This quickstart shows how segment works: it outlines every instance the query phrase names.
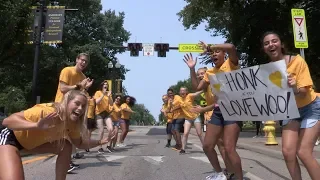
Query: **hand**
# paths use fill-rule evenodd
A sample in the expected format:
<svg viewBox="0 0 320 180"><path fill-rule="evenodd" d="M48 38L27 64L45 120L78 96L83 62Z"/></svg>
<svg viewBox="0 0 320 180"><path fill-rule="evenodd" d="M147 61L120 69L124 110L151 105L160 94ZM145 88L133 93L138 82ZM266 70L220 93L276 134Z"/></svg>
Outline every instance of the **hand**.
<svg viewBox="0 0 320 180"><path fill-rule="evenodd" d="M190 69L195 67L197 62L197 57L194 61L193 58L193 57L191 53L189 54L191 55L187 54L185 55L183 61L184 59L184 61Z"/></svg>
<svg viewBox="0 0 320 180"><path fill-rule="evenodd" d="M86 78L84 79L78 84L82 87L80 89L86 88L85 87L87 83L88 79L89 78Z"/></svg>
<svg viewBox="0 0 320 180"><path fill-rule="evenodd" d="M85 89L89 89L92 85L94 80L89 78L87 78L87 81L84 87Z"/></svg>
<svg viewBox="0 0 320 180"><path fill-rule="evenodd" d="M203 55L204 55L208 53L207 50L208 46L205 42L201 41L198 43L198 45L203 51L204 52L200 54Z"/></svg>
<svg viewBox="0 0 320 180"><path fill-rule="evenodd" d="M169 104L172 104L173 102L174 101L170 98L168 101Z"/></svg>
<svg viewBox="0 0 320 180"><path fill-rule="evenodd" d="M298 89L297 87L296 80L293 74L288 74L288 86L292 88L293 88L294 92L297 93Z"/></svg>
<svg viewBox="0 0 320 180"><path fill-rule="evenodd" d="M108 97L111 96L112 92L113 91L108 91L107 95Z"/></svg>
<svg viewBox="0 0 320 180"><path fill-rule="evenodd" d="M197 113L201 113L203 110L204 109L200 106L198 105L193 107L189 110L192 112Z"/></svg>
<svg viewBox="0 0 320 180"><path fill-rule="evenodd" d="M41 118L37 123L37 127L40 129L47 129L51 127L54 123L54 118L55 120L58 116L59 115L55 112L51 113L44 117L44 113L42 109L40 117Z"/></svg>

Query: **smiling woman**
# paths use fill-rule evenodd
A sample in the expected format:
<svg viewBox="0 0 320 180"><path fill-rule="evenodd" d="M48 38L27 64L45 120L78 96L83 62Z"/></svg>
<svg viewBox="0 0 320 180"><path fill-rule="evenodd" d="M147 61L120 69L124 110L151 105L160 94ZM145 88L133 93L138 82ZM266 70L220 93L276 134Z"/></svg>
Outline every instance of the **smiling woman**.
<svg viewBox="0 0 320 180"><path fill-rule="evenodd" d="M65 94L61 103L52 103L38 104L31 108L21 112L16 113L3 120L3 122L0 126L0 159L2 160L0 163L0 179L24 179L23 167L20 159L19 151L23 149L37 153L50 153L57 154L58 158L56 162L56 179L65 179L71 158L72 147L71 143L77 147L83 149L92 148L107 143L110 139L105 139L101 141L93 140L84 140L80 135L84 136L86 133L84 124L86 119L85 115L87 108L87 96L83 92L76 90L72 90Z"/></svg>

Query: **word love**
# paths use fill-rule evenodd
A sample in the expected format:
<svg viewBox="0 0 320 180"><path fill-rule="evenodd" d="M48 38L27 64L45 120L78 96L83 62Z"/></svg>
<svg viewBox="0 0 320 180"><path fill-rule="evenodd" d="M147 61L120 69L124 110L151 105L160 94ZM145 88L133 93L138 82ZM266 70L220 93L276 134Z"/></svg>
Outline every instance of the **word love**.
<svg viewBox="0 0 320 180"><path fill-rule="evenodd" d="M262 102L258 102L255 97L250 97L242 99L242 101L236 100L231 100L231 101L227 103L225 102L221 102L221 104L224 109L228 114L230 116L236 115L241 116L244 114L252 117L263 116L268 116L281 113L281 114L286 113L288 119L289 117L289 110L288 106L290 101L291 92L287 92L287 96L285 97L284 97L280 95L274 96L269 94L265 94L264 97L264 101Z"/></svg>

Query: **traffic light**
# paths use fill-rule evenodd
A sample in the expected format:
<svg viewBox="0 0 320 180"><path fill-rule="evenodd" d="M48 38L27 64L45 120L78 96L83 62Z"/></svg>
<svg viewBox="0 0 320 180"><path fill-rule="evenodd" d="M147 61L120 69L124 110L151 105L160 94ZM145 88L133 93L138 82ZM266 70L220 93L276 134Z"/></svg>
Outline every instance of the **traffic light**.
<svg viewBox="0 0 320 180"><path fill-rule="evenodd" d="M128 49L130 52L130 56L137 57L139 56L139 51L142 51L142 43L128 43Z"/></svg>
<svg viewBox="0 0 320 180"><path fill-rule="evenodd" d="M169 44L167 43L156 43L155 46L155 51L158 51L158 57L166 57L166 52L169 52Z"/></svg>

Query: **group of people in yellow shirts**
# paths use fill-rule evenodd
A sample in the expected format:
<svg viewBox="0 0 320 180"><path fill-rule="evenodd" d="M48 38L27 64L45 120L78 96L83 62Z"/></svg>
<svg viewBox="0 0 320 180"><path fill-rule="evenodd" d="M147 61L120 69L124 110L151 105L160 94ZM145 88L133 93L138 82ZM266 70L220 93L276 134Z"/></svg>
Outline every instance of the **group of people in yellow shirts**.
<svg viewBox="0 0 320 180"><path fill-rule="evenodd" d="M109 143L116 135L112 129L116 129L118 117L122 133L119 140L121 145L125 139L129 126L129 121L135 99L131 97L127 97L124 104L120 106L119 99L111 99L111 93L106 89L107 85L104 81L100 89L92 99L85 91L92 86L93 80L85 76L82 72L89 63L89 56L83 53L78 55L75 67L65 67L61 73L55 103L49 103L39 104L27 110L15 113L4 119L0 127L0 179L24 179L24 173L19 150L25 149L35 153L52 153L57 154L56 167L56 180L64 180L70 167L71 157L74 147L82 149L88 149ZM204 152L208 158L214 170L212 174L207 177L208 180L226 180L228 175L233 175L239 180L243 179L241 160L236 150L236 146L240 131L241 123L224 119L219 107L216 102L217 98L211 94L209 76L222 72L229 72L239 68L236 48L231 44L222 44L210 45L200 42L204 54L209 54L215 67L208 69L201 68L196 72L195 68L197 61L191 54L185 55L184 60L190 70L190 74L193 90L197 93L189 93L185 86L180 89L179 96L175 95L171 89L167 90L167 95L163 97L165 104L162 110L171 122L171 132L176 141L175 148L184 154L189 131L192 124L196 127L201 127L198 117L200 113L212 111L210 120L208 121L205 135L202 139L201 128L197 128L197 132L202 143ZM307 63L300 55L290 55L285 51L283 42L278 34L273 32L267 32L262 36L261 43L262 48L271 62L283 60L287 63L288 84L293 90L300 115L299 119L283 120L282 141L282 150L287 168L292 178L296 180L302 179L298 157L304 165L312 179L318 179L320 175L320 166L312 154L314 146L319 134L320 101L313 89L313 84ZM94 140L90 139L90 132L94 129L96 121L100 134L103 132L101 127L105 120L109 130L107 137ZM193 100L201 91L206 92L207 107L193 106ZM226 166L227 173L222 171L215 149L216 144ZM184 134L181 141L180 132L183 126ZM111 142L108 147L114 147L115 141ZM98 106L103 101L106 105ZM119 108L122 113L120 118Z"/></svg>
<svg viewBox="0 0 320 180"><path fill-rule="evenodd" d="M119 125L122 131L120 137L118 146L122 147L125 146L124 141L129 129L130 117L133 112L132 109L135 103L135 98L128 96L124 96L124 103L121 104L121 97L117 96L113 100L107 81L102 82L99 89L92 98L87 91L93 84L93 80L87 77L83 74L83 70L88 66L90 60L89 55L85 53L81 53L76 58L76 65L64 68L60 74L58 87L54 103L46 103L38 104L33 107L23 111L15 113L4 119L0 127L0 179L24 179L24 172L19 151L23 149L33 153L51 153L57 155L56 166L55 171L57 180L65 180L68 172L79 166L75 164L71 161L71 155L78 148L87 150L100 146L99 153L104 153L102 146L107 144L106 150L110 152L114 150L117 140ZM98 128L100 136L98 140L91 139L91 132ZM107 137L103 137L104 131L104 122L109 131Z"/></svg>
<svg viewBox="0 0 320 180"><path fill-rule="evenodd" d="M180 88L179 96L174 94L172 89L168 89L167 94L162 97L164 103L161 110L167 118L167 126L168 142L166 147L170 146L172 134L176 142L174 148L180 150L180 154L185 154L185 146L190 128L191 124L194 123L199 137L203 145L203 149L213 168L214 172L205 178L208 180L226 180L234 177L240 180L243 180L243 174L240 155L236 152L236 146L242 125L242 123L238 121L225 120L217 103L218 97L214 96L210 89L210 85L209 76L219 73L228 72L239 69L239 60L235 46L231 44L221 44L209 45L200 41L199 45L203 50L203 54L209 55L214 65L213 69L200 68L196 71L197 58L193 58L192 54L185 54L184 61L190 69L190 76L194 93L189 93L185 87ZM260 42L263 50L271 62L282 60L286 62L287 66L288 80L288 85L293 89L298 109L300 114L300 118L288 120L283 120L282 137L282 152L289 172L292 179L298 180L302 180L300 166L298 161L298 157L304 165L313 180L320 178L320 166L312 154L317 138L318 140L320 126L318 122L320 118L320 99L316 94L313 88L313 83L308 66L304 59L299 55L291 55L287 53L279 35L274 32L266 32L262 37ZM201 92L204 92L206 96L207 106L203 107L193 104L194 97ZM199 113L205 113L205 119L208 119L204 139L202 139L200 124L198 120ZM215 149L216 144L227 168L223 171L218 160L217 153ZM181 141L180 129L184 126L183 136Z"/></svg>

